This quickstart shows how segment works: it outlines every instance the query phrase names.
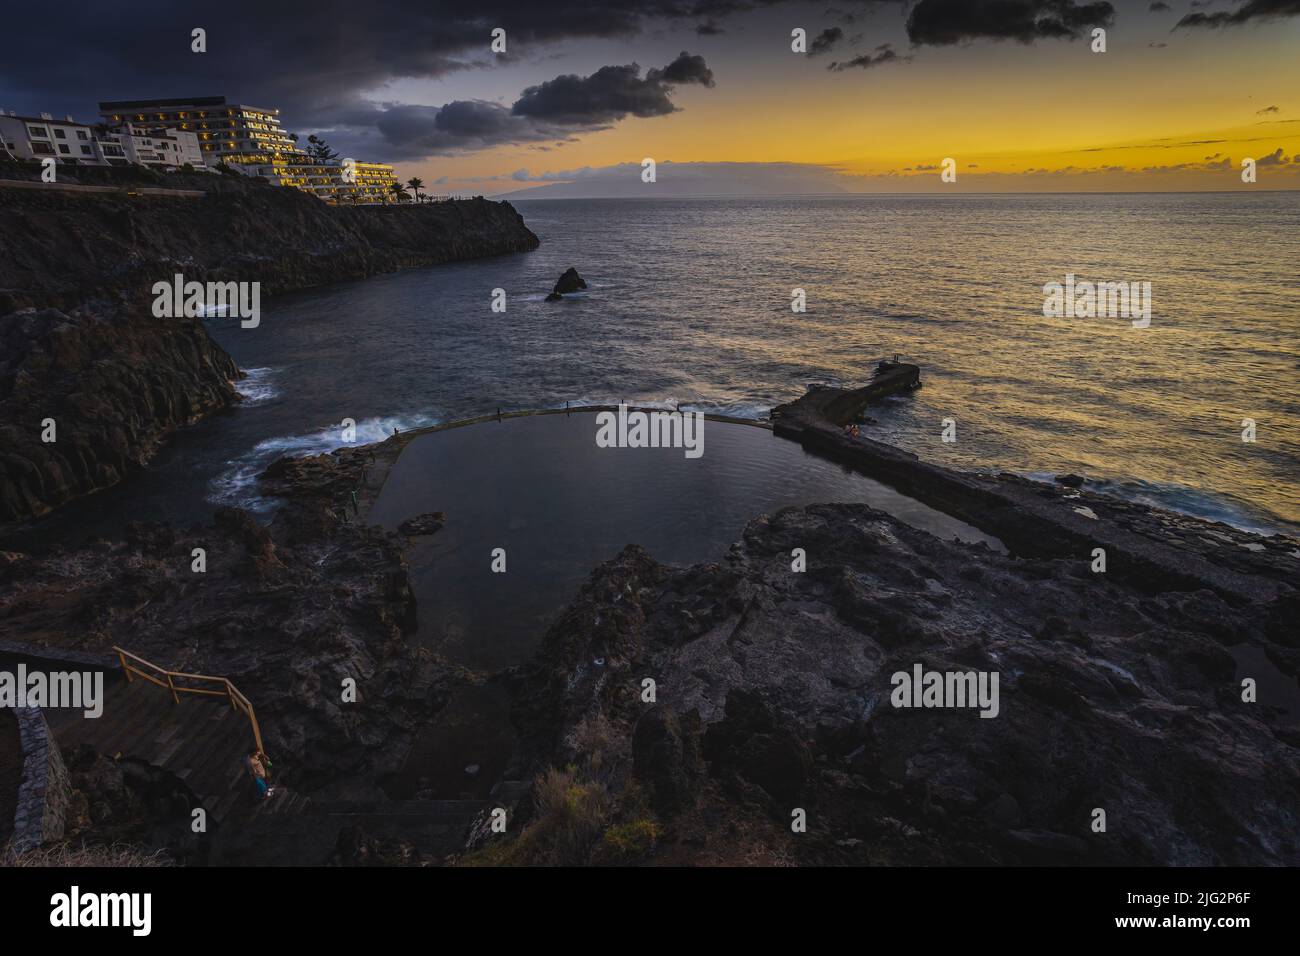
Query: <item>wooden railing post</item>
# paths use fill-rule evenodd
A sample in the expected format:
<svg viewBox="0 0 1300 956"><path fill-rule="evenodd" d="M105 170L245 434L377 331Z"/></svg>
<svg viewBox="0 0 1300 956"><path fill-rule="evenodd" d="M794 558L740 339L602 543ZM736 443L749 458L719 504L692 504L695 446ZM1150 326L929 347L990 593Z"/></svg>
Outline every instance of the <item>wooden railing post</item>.
<svg viewBox="0 0 1300 956"><path fill-rule="evenodd" d="M260 732L260 727L250 704L248 714L252 728L257 749L259 753L265 753L262 738Z"/></svg>
<svg viewBox="0 0 1300 956"><path fill-rule="evenodd" d="M192 673L171 671L126 651L122 648L114 646L127 681L132 681L134 675L168 689L175 703L179 705L180 693L200 695L220 696L224 693L234 710L244 713L249 718L257 751L265 753L259 725L252 704L233 684L228 678ZM188 683L178 686L176 682L177 677L187 682L205 682L219 686L222 690L195 687Z"/></svg>

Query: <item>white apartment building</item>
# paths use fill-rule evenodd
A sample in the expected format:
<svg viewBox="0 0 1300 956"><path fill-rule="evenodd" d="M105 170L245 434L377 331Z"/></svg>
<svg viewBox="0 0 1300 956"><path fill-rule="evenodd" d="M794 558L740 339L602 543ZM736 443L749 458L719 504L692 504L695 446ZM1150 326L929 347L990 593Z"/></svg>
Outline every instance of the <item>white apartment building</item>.
<svg viewBox="0 0 1300 956"><path fill-rule="evenodd" d="M191 132L167 128L150 128L128 123L101 135L101 145L106 146L111 141L120 146L125 162L153 167L176 168L189 164L196 169L202 169L205 165L203 154L197 136ZM118 165L122 162L114 162L105 151L104 159L107 165Z"/></svg>
<svg viewBox="0 0 1300 956"><path fill-rule="evenodd" d="M20 116L13 112L0 111L0 137L6 153L17 160L39 160L53 156L59 163L74 164L103 165L102 156L98 153L94 129L88 125L76 122L69 116L56 121L49 113L43 113L38 117Z"/></svg>
<svg viewBox="0 0 1300 956"><path fill-rule="evenodd" d="M70 117L55 121L50 114L42 113L39 118L0 111L0 152L13 159L30 161L53 157L62 165L125 165L136 164L156 168L178 168L188 163L196 169L205 169L204 155L195 133L181 130L129 123L111 129L76 122Z"/></svg>

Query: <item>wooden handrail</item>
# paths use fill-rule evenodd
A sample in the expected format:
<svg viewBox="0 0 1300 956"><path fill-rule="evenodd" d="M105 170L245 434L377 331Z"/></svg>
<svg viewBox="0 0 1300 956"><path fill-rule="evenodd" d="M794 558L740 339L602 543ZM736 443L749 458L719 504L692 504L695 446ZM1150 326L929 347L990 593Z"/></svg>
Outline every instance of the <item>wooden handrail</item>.
<svg viewBox="0 0 1300 956"><path fill-rule="evenodd" d="M117 653L126 679L130 683L133 674L168 689L175 703L179 703L179 693L227 697L233 709L243 712L249 718L257 751L265 754L260 728L251 702L228 678L168 670L120 647L113 645L113 650ZM177 683L177 679L207 682L221 686L220 690L187 686Z"/></svg>

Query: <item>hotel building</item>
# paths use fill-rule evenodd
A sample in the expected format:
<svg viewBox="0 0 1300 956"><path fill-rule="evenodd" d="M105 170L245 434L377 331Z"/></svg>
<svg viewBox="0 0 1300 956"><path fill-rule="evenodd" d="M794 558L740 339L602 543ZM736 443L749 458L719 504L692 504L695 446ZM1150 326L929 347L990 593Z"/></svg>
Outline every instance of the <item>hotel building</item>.
<svg viewBox="0 0 1300 956"><path fill-rule="evenodd" d="M276 163L239 167L244 173L265 178L280 185L290 186L312 194L325 201L333 203L393 203L401 200L391 189L397 182L392 165L335 159L317 163Z"/></svg>
<svg viewBox="0 0 1300 956"><path fill-rule="evenodd" d="M328 202L390 203L399 201L391 188L397 181L391 165L339 159L321 161L311 158L280 125L279 110L230 103L222 96L176 99L109 101L99 103L100 115L112 125L129 124L142 128L159 127L196 135L201 153L209 166L224 163L244 174L264 178L281 185L295 187Z"/></svg>
<svg viewBox="0 0 1300 956"><path fill-rule="evenodd" d="M227 103L225 96L179 99L108 101L99 103L100 115L112 126L131 124L143 128L163 127L193 133L197 138L206 163L212 165L222 162L234 165L307 160L306 155L281 128L277 110Z"/></svg>

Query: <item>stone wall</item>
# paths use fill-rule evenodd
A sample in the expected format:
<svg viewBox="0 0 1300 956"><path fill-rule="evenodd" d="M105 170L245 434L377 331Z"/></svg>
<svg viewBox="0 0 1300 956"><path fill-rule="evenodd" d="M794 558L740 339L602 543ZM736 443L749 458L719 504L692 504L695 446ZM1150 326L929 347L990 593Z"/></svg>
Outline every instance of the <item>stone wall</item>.
<svg viewBox="0 0 1300 956"><path fill-rule="evenodd" d="M27 707L14 710L18 724L21 750L24 758L22 778L20 782L12 838L12 851L18 854L63 837L71 789L69 777L57 744L39 708Z"/></svg>

